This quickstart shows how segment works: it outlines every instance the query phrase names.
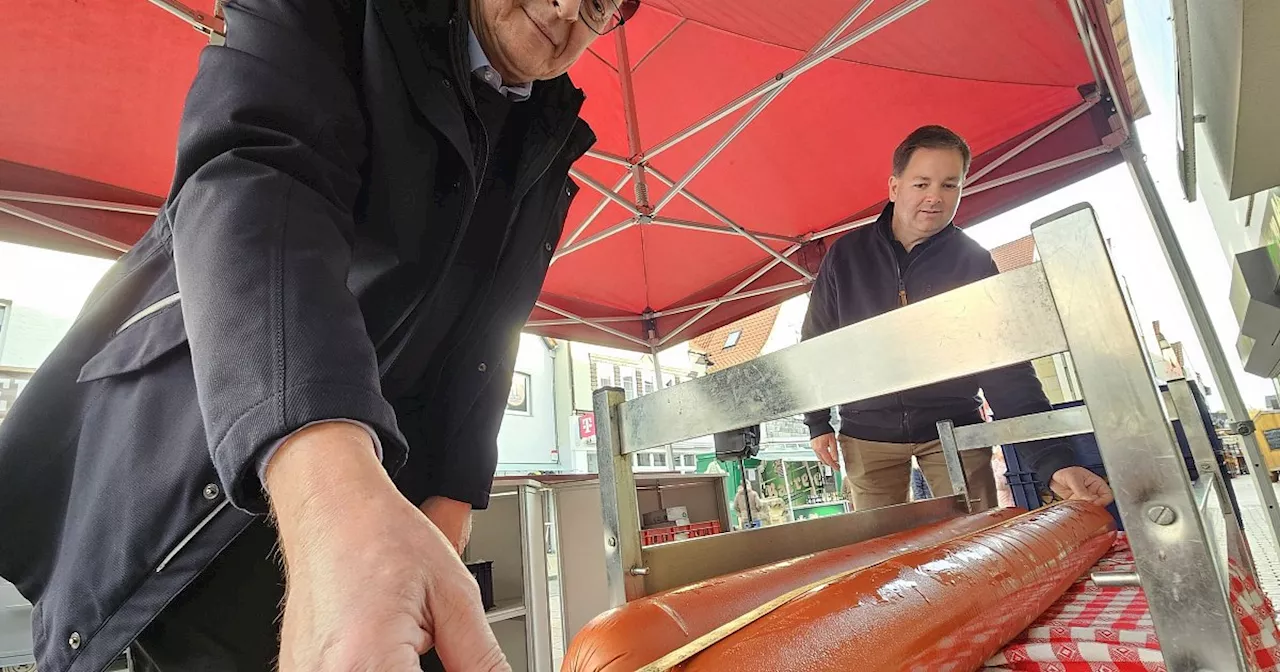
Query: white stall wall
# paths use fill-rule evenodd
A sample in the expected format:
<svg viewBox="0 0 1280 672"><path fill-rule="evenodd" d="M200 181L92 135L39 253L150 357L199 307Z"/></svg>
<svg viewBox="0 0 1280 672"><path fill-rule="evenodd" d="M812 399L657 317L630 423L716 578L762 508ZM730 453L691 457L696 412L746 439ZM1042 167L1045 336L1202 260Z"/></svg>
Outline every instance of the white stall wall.
<svg viewBox="0 0 1280 672"><path fill-rule="evenodd" d="M498 437L499 459L498 471L503 473L560 470L559 455L556 443L556 425L554 397L554 358L552 352L539 337L522 333L515 367L517 380L527 374L528 412L509 409L505 415Z"/></svg>

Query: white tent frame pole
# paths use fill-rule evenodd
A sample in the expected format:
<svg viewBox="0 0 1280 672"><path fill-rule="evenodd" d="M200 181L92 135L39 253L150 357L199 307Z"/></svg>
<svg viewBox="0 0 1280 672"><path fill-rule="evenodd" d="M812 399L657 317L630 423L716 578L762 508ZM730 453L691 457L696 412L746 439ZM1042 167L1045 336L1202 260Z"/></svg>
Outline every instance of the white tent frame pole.
<svg viewBox="0 0 1280 672"><path fill-rule="evenodd" d="M688 190L681 190L680 194L716 219L720 221L737 233L745 237L772 256L786 264L806 279L812 280L813 276L804 268L790 261L785 255L778 252L759 238L769 237L759 232L750 232L724 215L715 208ZM660 181L670 187L674 186L673 181L656 169L650 168L649 172ZM676 193L674 188L671 193Z"/></svg>
<svg viewBox="0 0 1280 672"><path fill-rule="evenodd" d="M130 249L131 245L86 230L60 221L54 218L0 200L0 213L4 213L60 232L119 252L126 252Z"/></svg>
<svg viewBox="0 0 1280 672"><path fill-rule="evenodd" d="M549 320L535 320L526 322L526 326L533 327L568 326L582 323L580 321L567 319L551 319ZM593 323L607 324L629 322L639 322L645 319L641 316L614 316L616 317L590 318Z"/></svg>
<svg viewBox="0 0 1280 672"><path fill-rule="evenodd" d="M644 163L638 159L643 151L640 134L633 79L626 39L626 25L614 30L618 72L627 133L629 150L632 154L631 172L634 180L635 202L640 212L647 213L651 211L646 180Z"/></svg>
<svg viewBox="0 0 1280 672"><path fill-rule="evenodd" d="M744 230L740 227L722 226L700 222L663 217L656 217L652 220L651 225L657 225L741 236L753 240L771 240L794 244L802 241L798 238L765 232ZM791 265L778 251L761 242L760 245L765 248L782 261Z"/></svg>
<svg viewBox="0 0 1280 672"><path fill-rule="evenodd" d="M877 214L842 223L821 231L817 232L812 235L812 239L816 240L840 234L875 222L880 216Z"/></svg>
<svg viewBox="0 0 1280 672"><path fill-rule="evenodd" d="M1086 7L1081 0L1068 0L1087 61L1089 62L1097 84L1101 87L1105 86L1106 91L1111 95L1119 119L1127 135L1133 135L1132 124L1121 98L1122 93L1115 86L1113 77L1108 66Z"/></svg>
<svg viewBox="0 0 1280 672"><path fill-rule="evenodd" d="M764 96L709 150L689 169L654 207L653 214L657 214L681 192L717 156L795 80L793 78L782 83ZM864 0L861 4L852 10L825 35L814 47L807 51L801 62L828 47L872 4L873 0ZM850 36L852 40L845 40L847 48L889 24L883 23L869 30L865 28Z"/></svg>
<svg viewBox="0 0 1280 672"><path fill-rule="evenodd" d="M225 22L221 15L221 0L215 0L215 13L211 16L205 13L187 6L176 0L148 0L153 4L168 12L186 23L198 31L208 36L211 44L225 44Z"/></svg>
<svg viewBox="0 0 1280 672"><path fill-rule="evenodd" d="M586 174L576 168L571 168L570 173L573 177L581 181L604 196L605 198L614 202L630 212L634 215L638 215L642 213L633 202L629 201L613 190Z"/></svg>
<svg viewBox="0 0 1280 672"><path fill-rule="evenodd" d="M732 292L717 298L652 313L655 318L675 315L685 313L704 308L715 308L730 302L808 286L812 282L802 279L797 279L752 290Z"/></svg>
<svg viewBox="0 0 1280 672"><path fill-rule="evenodd" d="M27 192L0 190L0 201L21 202L61 206L148 216L155 216L159 214L159 208L148 206L115 202Z"/></svg>
<svg viewBox="0 0 1280 672"><path fill-rule="evenodd" d="M591 327L627 341L646 348L650 347L650 344L644 340L630 335L589 319L575 314L569 311L561 309L541 301L536 301L536 307L537 307L562 316L576 323Z"/></svg>
<svg viewBox="0 0 1280 672"><path fill-rule="evenodd" d="M632 163L624 158L598 150L593 149L587 151L584 155L588 157L595 158L607 162L623 166L629 169L632 167Z"/></svg>
<svg viewBox="0 0 1280 672"><path fill-rule="evenodd" d="M601 198L596 207L578 226L566 240L563 246L568 246L575 242L590 225L604 210L610 201L607 196ZM614 186L612 191L616 192L623 187L630 181L633 175L629 170Z"/></svg>
<svg viewBox="0 0 1280 672"><path fill-rule="evenodd" d="M1040 131L1028 138L976 172L968 176L965 181L966 184L975 183L998 168L1094 107L1100 100L1100 96L1091 96L1079 105L1073 108Z"/></svg>
<svg viewBox="0 0 1280 672"><path fill-rule="evenodd" d="M645 153L645 159L649 160L704 129L714 124L762 96L767 94L841 52L864 37L862 33L869 30L873 32L897 20L928 3L929 0L906 0L873 21L859 31L843 38L832 45L802 60L790 69L784 71L713 113L656 145Z"/></svg>
<svg viewBox="0 0 1280 672"><path fill-rule="evenodd" d="M729 302L802 287L811 283L804 280L795 280L745 292L732 292L720 298L656 312L647 316L620 316L597 318L563 319L530 321L525 324L529 327L550 327L589 323L593 325L626 322L638 322L648 319L679 314L708 307L714 308ZM763 270L768 270L776 266L776 263L772 263ZM758 275L751 279L757 279Z"/></svg>
<svg viewBox="0 0 1280 672"><path fill-rule="evenodd" d="M1088 35L1084 28L1085 20L1081 15L1082 9L1076 4L1075 0L1068 0L1068 4L1073 16L1078 38L1085 50L1086 61L1089 65L1094 80L1101 88L1103 81L1088 44Z"/></svg>
<svg viewBox="0 0 1280 672"><path fill-rule="evenodd" d="M995 179L987 181L964 190L964 195L971 195L979 193L1046 172L1105 154L1115 151L1117 147L1102 145L1094 148L1074 153L1067 156Z"/></svg>
<svg viewBox="0 0 1280 672"><path fill-rule="evenodd" d="M553 255L551 263L553 264L561 258L586 247L592 245L637 225L637 218L632 217L577 242L571 245L567 245Z"/></svg>
<svg viewBox="0 0 1280 672"><path fill-rule="evenodd" d="M775 259L770 262L741 282L719 299L702 308L698 313L669 333L661 337L658 344L660 348L670 342L678 335L704 317L720 305L738 295L743 289L774 268L779 262ZM800 248L796 245L785 253L789 254ZM672 314L676 311L666 311L666 314Z"/></svg>

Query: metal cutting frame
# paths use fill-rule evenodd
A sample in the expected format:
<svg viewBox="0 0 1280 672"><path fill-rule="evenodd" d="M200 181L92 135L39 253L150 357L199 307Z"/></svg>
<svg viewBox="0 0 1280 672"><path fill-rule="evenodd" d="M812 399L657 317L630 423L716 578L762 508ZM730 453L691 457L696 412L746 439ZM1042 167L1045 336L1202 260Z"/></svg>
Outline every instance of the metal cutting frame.
<svg viewBox="0 0 1280 672"><path fill-rule="evenodd" d="M1190 482L1169 418L1199 418L1188 386L1172 384L1167 404L1159 392L1091 207L1081 204L1038 222L1032 230L1042 261L835 331L765 357L627 402L616 389L600 390L595 397L609 588L613 605L703 579L960 515L968 510L966 493L902 505L643 548L629 454L662 445L852 401L871 398L1068 351L1074 359L1086 407L944 431L944 450L953 460L966 447L1093 432L1097 439L1170 672L1223 672L1247 669L1228 595L1227 558L1234 558L1244 572L1254 571L1201 422L1183 423L1202 477Z"/></svg>

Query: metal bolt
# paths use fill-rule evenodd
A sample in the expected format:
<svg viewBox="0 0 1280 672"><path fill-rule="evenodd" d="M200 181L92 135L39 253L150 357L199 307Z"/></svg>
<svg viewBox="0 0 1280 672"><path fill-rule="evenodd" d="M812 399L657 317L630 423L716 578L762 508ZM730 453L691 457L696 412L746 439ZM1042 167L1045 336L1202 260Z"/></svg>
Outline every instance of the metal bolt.
<svg viewBox="0 0 1280 672"><path fill-rule="evenodd" d="M616 537L609 537L607 540L607 545L610 547L616 547L617 545L617 541Z"/></svg>
<svg viewBox="0 0 1280 672"><path fill-rule="evenodd" d="M1148 509L1147 516L1150 521L1158 525L1165 526L1172 524L1177 518L1176 512L1170 507L1162 505L1157 505Z"/></svg>
<svg viewBox="0 0 1280 672"><path fill-rule="evenodd" d="M553 243L549 242L548 242L544 245L545 251L549 252L553 251L554 247Z"/></svg>
<svg viewBox="0 0 1280 672"><path fill-rule="evenodd" d="M69 635L68 644L71 649L75 650L79 648L81 644L81 636L78 632L74 632Z"/></svg>
<svg viewBox="0 0 1280 672"><path fill-rule="evenodd" d="M633 576L647 576L650 572L649 568L645 567L635 567L628 571Z"/></svg>
<svg viewBox="0 0 1280 672"><path fill-rule="evenodd" d="M218 485L214 483L211 483L204 486L203 493L204 498L208 500L214 500L220 495L220 489Z"/></svg>
<svg viewBox="0 0 1280 672"><path fill-rule="evenodd" d="M485 363L481 362L478 366L478 371L482 373L487 371L487 366Z"/></svg>

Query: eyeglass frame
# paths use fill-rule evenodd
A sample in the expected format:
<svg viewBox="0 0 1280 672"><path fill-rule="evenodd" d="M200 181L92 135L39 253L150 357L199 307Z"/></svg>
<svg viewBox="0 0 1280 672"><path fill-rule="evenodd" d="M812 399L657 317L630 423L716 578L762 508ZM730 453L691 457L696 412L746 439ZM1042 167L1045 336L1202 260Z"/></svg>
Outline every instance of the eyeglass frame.
<svg viewBox="0 0 1280 672"><path fill-rule="evenodd" d="M611 2L616 5L611 16L617 16L617 23L601 31L596 29L585 15L585 4L595 0L583 0L579 7L579 15L584 24L593 32L600 36L606 35L620 27L632 18L641 5L641 0L598 0L602 2Z"/></svg>

